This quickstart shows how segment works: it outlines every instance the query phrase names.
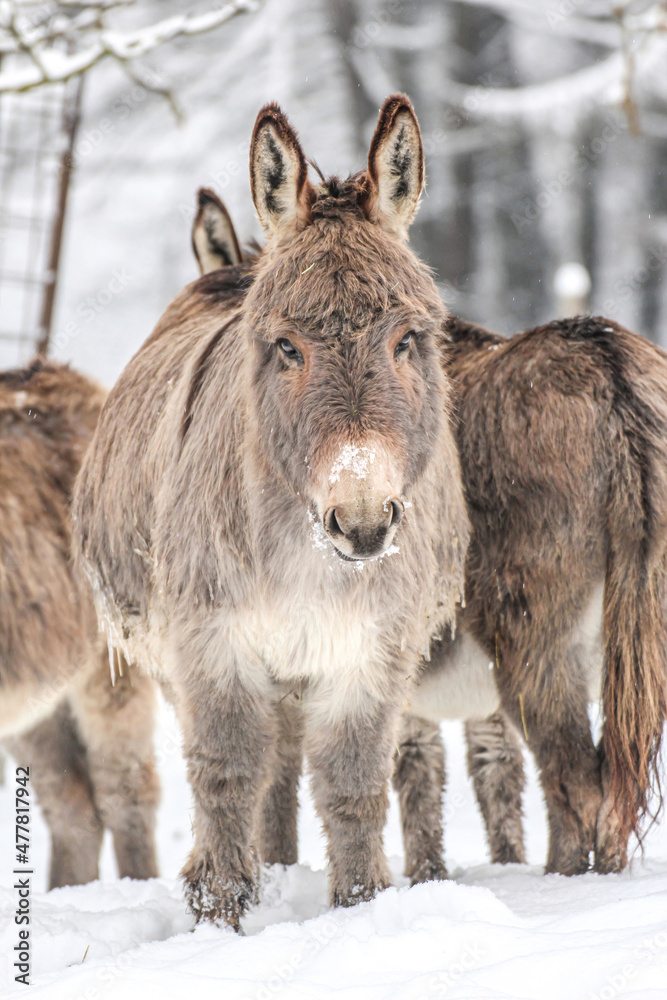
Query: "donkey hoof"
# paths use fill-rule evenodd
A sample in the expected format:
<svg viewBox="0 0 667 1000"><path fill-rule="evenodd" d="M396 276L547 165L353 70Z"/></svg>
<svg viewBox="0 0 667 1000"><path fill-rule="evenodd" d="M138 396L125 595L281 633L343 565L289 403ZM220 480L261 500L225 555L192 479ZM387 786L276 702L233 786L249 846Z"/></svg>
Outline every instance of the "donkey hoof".
<svg viewBox="0 0 667 1000"><path fill-rule="evenodd" d="M567 877L585 874L591 870L588 854L576 857L570 857L557 861L550 861L545 868L545 874L559 874Z"/></svg>
<svg viewBox="0 0 667 1000"><path fill-rule="evenodd" d="M191 867L183 873L185 884L185 894L188 907L198 923L207 922L220 926L228 926L238 933L243 933L240 924L241 919L258 898L256 885L247 875L237 874L226 878L214 872L206 862Z"/></svg>
<svg viewBox="0 0 667 1000"><path fill-rule="evenodd" d="M619 873L624 870L628 863L627 850L624 846L610 850L608 848L604 850L596 849L595 858L593 869L597 874L606 874Z"/></svg>
<svg viewBox="0 0 667 1000"><path fill-rule="evenodd" d="M349 889L335 889L332 894L332 905L336 907L351 907L363 902L368 902L375 898L378 893L389 887L391 882L383 880L379 882L367 884L355 884Z"/></svg>
<svg viewBox="0 0 667 1000"><path fill-rule="evenodd" d="M449 879L448 871L444 862L440 861L429 860L422 863L411 872L406 872L410 880L410 886L421 884L432 881L445 881Z"/></svg>

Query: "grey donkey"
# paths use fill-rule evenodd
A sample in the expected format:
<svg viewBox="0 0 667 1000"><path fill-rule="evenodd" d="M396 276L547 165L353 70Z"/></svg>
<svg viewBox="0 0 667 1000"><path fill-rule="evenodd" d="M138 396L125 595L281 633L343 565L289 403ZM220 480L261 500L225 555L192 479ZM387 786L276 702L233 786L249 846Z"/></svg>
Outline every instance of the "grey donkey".
<svg viewBox="0 0 667 1000"><path fill-rule="evenodd" d="M430 720L406 715L396 757L393 781L399 794L405 844L406 874L413 883L448 876L442 856L443 831L439 814L445 778L444 750L438 724L439 719L453 719L460 710L465 721L468 769L483 820L491 859L495 863L525 863L522 800L525 781L520 737L485 685L482 705L475 698L476 688L468 685L465 674L457 675L457 691L450 688L447 705L441 705ZM265 800L260 841L264 863L294 864L298 860L297 799L302 767L298 706L288 701L280 710L291 713L280 727L275 777ZM202 274L228 267L227 280L246 287L260 249L255 245L243 253L228 210L214 191L202 187L197 193L197 209L192 230L192 247ZM495 710L487 717L482 717L490 702Z"/></svg>
<svg viewBox="0 0 667 1000"><path fill-rule="evenodd" d="M84 452L92 436L104 398L102 388L65 366L37 359L25 369L0 373L0 739L21 766L30 767L30 782L47 822L51 840L49 888L91 881L98 877L98 860L104 828L111 830L120 877L147 878L157 875L154 834L158 787L153 760L154 689L151 680L131 674L119 659L115 687L111 683L107 649L99 632L89 582L72 566L70 508L72 486Z"/></svg>
<svg viewBox="0 0 667 1000"><path fill-rule="evenodd" d="M450 384L441 361L445 311L430 274L405 244L423 185L423 152L419 128L410 102L399 94L383 104L364 172L312 185L298 137L276 104L260 110L250 150L251 190L268 242L243 291L222 270L201 277L176 299L109 395L75 489L75 530L80 559L93 581L100 617L114 646L169 679L180 719L195 805L195 845L183 872L187 899L196 917L237 927L256 893L261 817L279 755L285 705L299 695L304 747L328 844L331 903L349 905L370 898L390 882L382 842L393 759L410 685L432 634L452 622L461 593L468 529L458 456L449 414Z"/></svg>

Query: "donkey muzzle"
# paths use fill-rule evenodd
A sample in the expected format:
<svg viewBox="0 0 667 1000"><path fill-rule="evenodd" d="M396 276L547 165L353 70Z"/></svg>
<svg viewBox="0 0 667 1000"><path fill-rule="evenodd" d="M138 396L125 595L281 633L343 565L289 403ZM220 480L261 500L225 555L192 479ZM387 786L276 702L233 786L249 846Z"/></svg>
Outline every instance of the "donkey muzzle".
<svg viewBox="0 0 667 1000"><path fill-rule="evenodd" d="M326 510L323 520L325 531L339 554L345 559L360 560L369 559L382 554L391 544L404 512L404 503L398 497L388 497L378 503L341 503L331 506Z"/></svg>

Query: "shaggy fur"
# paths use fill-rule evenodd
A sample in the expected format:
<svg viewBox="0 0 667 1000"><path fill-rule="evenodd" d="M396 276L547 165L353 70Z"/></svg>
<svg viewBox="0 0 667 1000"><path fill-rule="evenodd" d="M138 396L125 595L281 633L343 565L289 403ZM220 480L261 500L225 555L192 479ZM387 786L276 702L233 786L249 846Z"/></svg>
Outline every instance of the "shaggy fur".
<svg viewBox="0 0 667 1000"><path fill-rule="evenodd" d="M278 724L275 759L269 786L264 797L259 836L259 851L261 860L268 865L277 864L289 865L298 863L298 833L297 829L299 780L302 772L303 748L303 714L301 710L301 695L296 691L291 693L277 706Z"/></svg>
<svg viewBox="0 0 667 1000"><path fill-rule="evenodd" d="M69 368L37 359L28 368L0 375L0 736L20 764L31 767L31 782L44 813L52 839L50 887L96 879L100 843L105 826L112 831L120 875L141 878L157 875L153 833L157 791L152 745L154 699L151 682L137 677L131 686L128 669L112 689L106 648L102 646L88 584L72 566L70 555L70 499L74 478L95 426L104 398L103 390Z"/></svg>
<svg viewBox="0 0 667 1000"><path fill-rule="evenodd" d="M501 864L526 862L523 831L522 799L525 782L521 744L515 730L503 714L499 712L484 720L467 720L465 726L468 771L483 818L492 862Z"/></svg>
<svg viewBox="0 0 667 1000"><path fill-rule="evenodd" d="M447 879L447 872L443 859L442 797L445 783L445 755L438 724L412 716L404 715L401 740L396 754L393 783L399 799L405 856L405 874L413 884L435 879Z"/></svg>
<svg viewBox="0 0 667 1000"><path fill-rule="evenodd" d="M667 532L667 357L662 350L611 321L591 316L556 322L505 341L456 321L450 323L453 346L446 353L446 369L459 391L457 434L473 532L466 564L466 606L460 621L492 661L504 711L527 737L540 769L550 821L548 870L570 873L586 870L594 847L596 871L618 871L627 863L627 842L647 810L650 785L659 783L657 765L666 708L666 651L664 591ZM596 657L601 670L604 725L600 748L593 747L587 711Z"/></svg>
<svg viewBox="0 0 667 1000"><path fill-rule="evenodd" d="M588 870L592 851L597 872L619 871L626 865L629 834L639 834L652 787L659 791L658 761L667 705L665 577L667 550L667 355L657 347L605 318L581 317L553 323L506 340L452 317L447 325L452 343L444 349L444 366L458 393L457 435L472 531L466 562L466 603L459 616L459 638L438 637L411 700L411 711L433 720L451 716L448 706L456 697L457 714L467 714L461 701L462 653L466 655L471 709L480 702L485 678L494 677L504 713L525 736L538 764L549 817L548 871L572 875ZM467 726L470 771L485 819L492 853L497 859L520 860L523 856L521 820L522 763L506 719L499 716ZM425 803L420 820L424 838L441 823L440 777L423 768L412 771L413 799ZM600 747L593 746L587 702L601 695L605 717Z"/></svg>
<svg viewBox="0 0 667 1000"><path fill-rule="evenodd" d="M315 189L306 178L304 154L287 120L274 105L259 113L251 147L251 176L256 208L270 239L266 250L252 267L250 289L233 291L233 276L223 271L204 276L174 302L110 394L78 481L75 500L77 545L96 591L100 614L113 644L167 676L180 715L195 803L195 846L184 872L188 902L196 917L237 926L256 893L255 853L262 840L276 842L262 818L264 798L277 764L287 773L294 765L281 759L279 703L297 691L302 697L303 741L328 842L331 900L346 906L369 897L389 882L382 846L388 783L408 686L433 631L451 622L462 585L468 528L455 443L449 419L449 384L441 362L444 310L431 277L398 236L417 207L423 159L401 155L406 141L413 150L420 133L409 102L401 97L382 109L369 172L343 182L332 179ZM378 158L403 171L403 183L380 168Z"/></svg>

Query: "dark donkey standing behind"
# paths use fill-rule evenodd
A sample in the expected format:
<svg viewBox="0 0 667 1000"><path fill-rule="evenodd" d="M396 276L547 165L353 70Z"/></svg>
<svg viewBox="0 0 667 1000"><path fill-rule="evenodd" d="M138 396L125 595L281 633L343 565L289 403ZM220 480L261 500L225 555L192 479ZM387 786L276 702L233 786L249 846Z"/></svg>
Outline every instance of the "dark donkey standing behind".
<svg viewBox="0 0 667 1000"><path fill-rule="evenodd" d="M261 110L251 140L251 185L257 213L270 239L246 294L231 311L229 285L210 276L193 284L174 302L110 394L77 484L75 503L77 542L97 592L98 608L113 643L168 678L181 723L195 804L195 844L184 874L188 899L195 916L236 926L256 891L255 853L264 798L277 754L281 699L302 688L304 744L328 841L331 902L347 905L370 898L390 880L382 845L393 756L409 685L432 633L452 621L462 588L468 530L457 451L448 415L449 384L441 363L444 309L428 271L404 245L423 185L423 157L419 129L408 99L392 96L383 106L369 152L368 171L341 183L334 178L315 189L307 178L307 164L295 133L275 104Z"/></svg>
<svg viewBox="0 0 667 1000"><path fill-rule="evenodd" d="M100 413L105 394L99 386L67 367L38 358L25 369L0 373L0 739L20 765L30 767L30 785L42 809L51 839L49 888L92 881L98 877L98 860L105 827L112 832L120 877L147 878L157 875L154 835L158 788L153 759L154 684L147 678L133 677L118 661L116 684L112 687L107 649L99 630L88 582L74 567L71 558L70 502L74 479Z"/></svg>
<svg viewBox="0 0 667 1000"><path fill-rule="evenodd" d="M412 710L436 719L447 701L448 676L467 638L466 658L471 678L490 678L489 660L503 709L524 734L538 764L549 817L548 871L572 874L586 871L593 849L597 872L619 871L627 864L628 841L648 810L651 787L659 789L658 759L666 714L667 644L665 589L667 566L667 354L644 338L600 317L580 317L551 323L506 340L458 319L450 320L451 345L445 349L445 368L458 392L457 434L472 530L466 561L466 602L457 639L432 643L431 659L412 698ZM604 720L600 746L593 746L587 703L601 696Z"/></svg>
<svg viewBox="0 0 667 1000"><path fill-rule="evenodd" d="M441 872L441 797L444 769L439 735L425 720L465 717L469 765L494 860L522 860L521 796L524 775L513 729L502 712L481 718L497 706L499 685L504 708L525 733L539 763L551 825L547 870L570 874L585 871L593 848L598 871L618 870L627 863L627 841L647 807L647 795L656 766L665 714L665 662L664 607L667 408L667 360L664 353L641 337L599 317L564 319L508 340L450 316L444 359L458 393L457 432L473 529L467 558L466 601L457 638L435 640L411 704L422 716L407 718L393 776L402 807L407 872L414 881ZM249 278L228 214L213 192L201 191L192 240L201 269L241 264L227 278L242 283ZM273 791L275 837L267 861L296 861L296 788L300 767L299 746L288 737ZM606 722L597 756L593 747L586 704L602 694Z"/></svg>

